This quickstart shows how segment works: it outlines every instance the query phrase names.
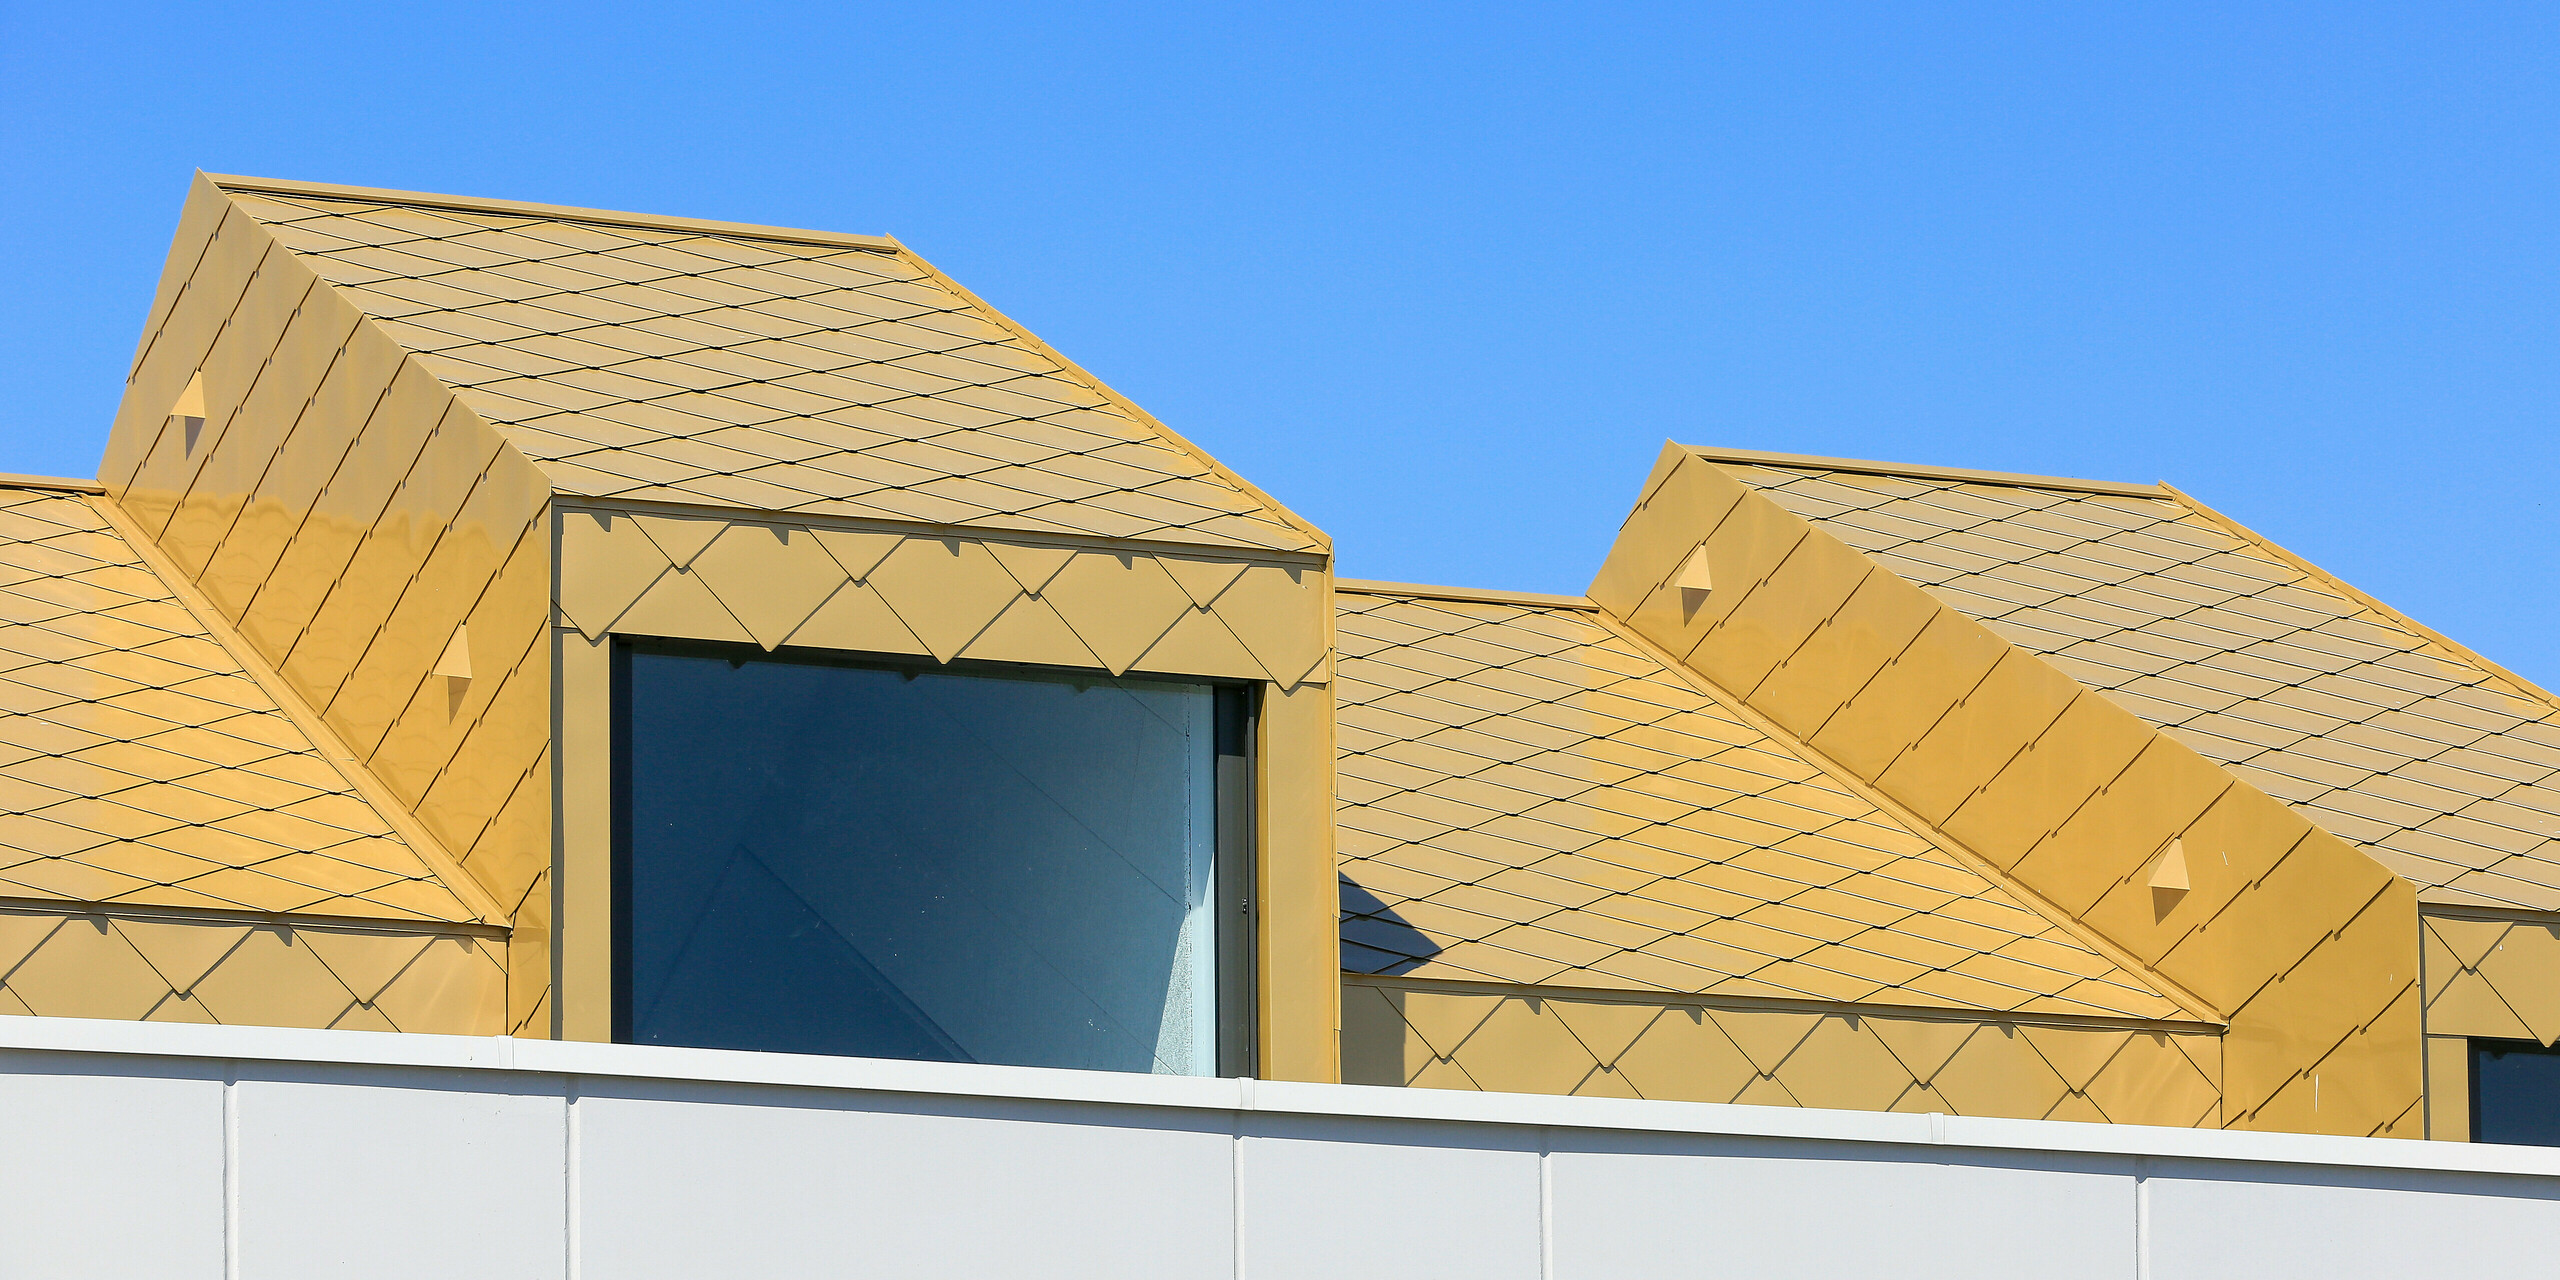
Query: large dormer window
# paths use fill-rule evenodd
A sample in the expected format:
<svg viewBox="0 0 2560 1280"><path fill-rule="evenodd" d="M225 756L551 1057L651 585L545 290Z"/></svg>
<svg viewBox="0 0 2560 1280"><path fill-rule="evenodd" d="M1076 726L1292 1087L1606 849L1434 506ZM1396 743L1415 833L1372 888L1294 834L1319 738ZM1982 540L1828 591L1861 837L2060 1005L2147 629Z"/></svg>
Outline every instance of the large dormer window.
<svg viewBox="0 0 2560 1280"><path fill-rule="evenodd" d="M1241 830L1232 816L1221 860L1220 808L1236 813L1245 771L1230 768L1222 807L1220 755L1242 756L1245 692L1202 684L990 667L927 667L692 645L625 644L618 653L619 801L617 1038L642 1043L1204 1075L1222 1070L1238 1071L1240 999L1220 997L1242 977L1219 954L1243 938Z"/></svg>

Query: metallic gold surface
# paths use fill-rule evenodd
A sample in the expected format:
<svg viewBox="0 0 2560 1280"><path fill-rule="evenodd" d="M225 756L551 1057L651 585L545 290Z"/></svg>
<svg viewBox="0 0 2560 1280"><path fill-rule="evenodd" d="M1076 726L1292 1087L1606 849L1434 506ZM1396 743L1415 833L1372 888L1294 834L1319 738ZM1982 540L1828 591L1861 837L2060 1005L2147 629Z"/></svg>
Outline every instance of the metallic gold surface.
<svg viewBox="0 0 2560 1280"><path fill-rule="evenodd" d="M0 489L0 695L8 712L0 724L0 896L45 897L88 902L460 921L481 917L438 880L421 856L241 666L93 506L98 499L46 490Z"/></svg>
<svg viewBox="0 0 2560 1280"><path fill-rule="evenodd" d="M1588 610L1346 592L1339 595L1340 810L1346 970L1414 977L2155 1018L2181 1016L2176 1005L1970 867L1714 701Z"/></svg>
<svg viewBox="0 0 2560 1280"><path fill-rule="evenodd" d="M334 922L139 914L90 907L48 911L21 903L0 905L0 1012L53 1016L488 1035L501 1033L505 997L504 942L485 933L451 934Z"/></svg>
<svg viewBox="0 0 2560 1280"><path fill-rule="evenodd" d="M424 362L547 474L561 493L1075 535L1144 538L1283 551L1321 550L1323 537L892 241L858 247L673 226L606 225L546 214L242 189L228 198Z"/></svg>
<svg viewBox="0 0 2560 1280"><path fill-rule="evenodd" d="M2560 910L2560 712L2542 692L2393 613L2173 491L2104 494L1942 477L1849 473L1808 466L1724 465L1725 471L2127 709L2373 855L2436 903Z"/></svg>
<svg viewBox="0 0 2560 1280"><path fill-rule="evenodd" d="M1853 696L1810 733L1810 745L2016 883L2050 914L2076 917L2153 978L2199 997L2230 1024L2222 1075L2225 1125L2355 1133L2402 1132L2416 1124L2420 1090L2415 899L2407 885L2339 839L2171 740L2156 737L2126 762L2132 716L2091 699L2062 671L1932 600L1935 611L1901 652L1883 657ZM1713 463L1672 445L1591 592L1595 600L1710 679L1753 677L1763 635L1738 625L1754 592L1841 599L1836 553L1800 554L1806 540L1838 541ZM2059 799L2051 829L1991 823L1970 835L2007 846L1969 848L1960 813L2023 771ZM2190 849L2195 887L2168 904L2143 882L2146 868L2177 838ZM1718 588L1701 608L1685 611L1671 579L1698 545L1709 547ZM2115 785L2136 771L2161 804L2119 804ZM1869 573L1859 585L1925 602L1919 586ZM1766 676L1747 687L1718 684L1749 707Z"/></svg>
<svg viewBox="0 0 2560 1280"><path fill-rule="evenodd" d="M924 536L759 513L752 518L563 507L558 513L562 766L561 1035L596 1040L610 1036L609 637L615 635L738 642L950 660L978 659L1263 683L1257 916L1261 936L1257 1004L1263 1074L1279 1078L1331 1080L1337 1060L1332 820L1333 719L1327 655L1328 578L1320 566L1219 558L1199 553L953 534Z"/></svg>
<svg viewBox="0 0 2560 1280"><path fill-rule="evenodd" d="M2547 918L2524 919L2431 915L2424 918L2428 1034L2432 1035L2532 1040L2548 1046L2560 1041L2560 922Z"/></svg>
<svg viewBox="0 0 2560 1280"><path fill-rule="evenodd" d="M2220 1039L2210 1030L1936 1017L1893 1009L1769 1007L1671 999L1613 999L1516 987L1357 977L1345 982L1345 1080L1357 1083L2183 1126L2220 1125Z"/></svg>

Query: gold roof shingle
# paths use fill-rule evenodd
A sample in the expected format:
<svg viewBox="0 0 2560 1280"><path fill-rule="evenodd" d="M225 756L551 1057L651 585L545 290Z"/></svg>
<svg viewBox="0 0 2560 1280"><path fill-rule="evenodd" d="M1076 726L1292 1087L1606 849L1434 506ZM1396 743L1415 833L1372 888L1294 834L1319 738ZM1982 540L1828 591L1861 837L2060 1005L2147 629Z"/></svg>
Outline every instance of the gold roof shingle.
<svg viewBox="0 0 2560 1280"><path fill-rule="evenodd" d="M567 494L1293 552L1321 550L1323 536L890 240L725 234L669 219L656 226L399 197L336 199L254 179L218 179L231 199L422 360Z"/></svg>
<svg viewBox="0 0 2560 1280"><path fill-rule="evenodd" d="M437 878L419 852L359 792L86 497L61 489L0 487L0 897L437 921L481 920Z"/></svg>
<svg viewBox="0 0 2560 1280"><path fill-rule="evenodd" d="M2156 496L1806 466L1721 462L1727 471L2020 646L2035 653L2381 860L2435 902L2560 911L2560 712L2543 695L2363 599L2163 487Z"/></svg>
<svg viewBox="0 0 2560 1280"><path fill-rule="evenodd" d="M1588 609L1345 591L1338 597L1339 799L1345 969L1426 978L2034 1012L2177 1018L2182 1011L2115 963L1709 697Z"/></svg>

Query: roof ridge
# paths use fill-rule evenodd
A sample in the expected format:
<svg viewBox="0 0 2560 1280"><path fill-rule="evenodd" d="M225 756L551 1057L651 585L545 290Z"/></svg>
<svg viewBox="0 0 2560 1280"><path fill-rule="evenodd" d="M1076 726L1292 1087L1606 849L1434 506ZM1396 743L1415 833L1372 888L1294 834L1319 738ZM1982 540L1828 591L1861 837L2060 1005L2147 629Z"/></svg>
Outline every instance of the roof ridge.
<svg viewBox="0 0 2560 1280"><path fill-rule="evenodd" d="M225 192L274 194L548 218L559 220L856 248L895 253L904 247L891 237L529 202L205 172L202 176Z"/></svg>
<svg viewBox="0 0 2560 1280"><path fill-rule="evenodd" d="M1308 538L1315 548L1329 554L1332 548L1330 536L1199 447L1005 313L996 308L905 245L892 239L899 253L941 285L977 309L1105 398L1114 406L1208 468L1212 473L1263 505L1285 525Z"/></svg>
<svg viewBox="0 0 2560 1280"><path fill-rule="evenodd" d="M1430 585L1387 581L1336 578L1335 589L1340 592L1471 602L1491 603L1597 611L1600 607L1587 597L1497 589Z"/></svg>
<svg viewBox="0 0 2560 1280"><path fill-rule="evenodd" d="M0 488L52 490L91 494L103 494L107 491L101 482L89 479L9 473L0 473Z"/></svg>
<svg viewBox="0 0 2560 1280"><path fill-rule="evenodd" d="M1855 459L1836 458L1773 452L1683 445L1684 451L1708 461L1838 471L2065 490L2160 499L2169 497L2165 483L2144 484Z"/></svg>
<svg viewBox="0 0 2560 1280"><path fill-rule="evenodd" d="M2328 570L2300 556L2164 481L2161 487L2188 508L2238 538L2345 595L2353 601L2414 632L2493 675L2503 679L2560 713L2560 697L2456 640L2424 624L2350 584Z"/></svg>

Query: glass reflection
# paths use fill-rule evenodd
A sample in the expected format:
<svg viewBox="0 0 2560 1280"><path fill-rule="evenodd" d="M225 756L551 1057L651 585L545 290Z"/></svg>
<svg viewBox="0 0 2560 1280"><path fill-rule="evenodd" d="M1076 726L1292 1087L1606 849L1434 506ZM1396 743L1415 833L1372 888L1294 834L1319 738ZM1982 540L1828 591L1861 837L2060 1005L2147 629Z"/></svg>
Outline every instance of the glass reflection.
<svg viewBox="0 0 2560 1280"><path fill-rule="evenodd" d="M1208 685L911 669L633 649L624 652L624 1033L642 1043L1210 1075L1216 1050L1211 892L1214 846L1214 692Z"/></svg>

